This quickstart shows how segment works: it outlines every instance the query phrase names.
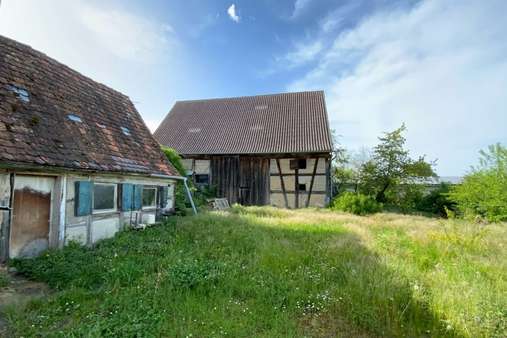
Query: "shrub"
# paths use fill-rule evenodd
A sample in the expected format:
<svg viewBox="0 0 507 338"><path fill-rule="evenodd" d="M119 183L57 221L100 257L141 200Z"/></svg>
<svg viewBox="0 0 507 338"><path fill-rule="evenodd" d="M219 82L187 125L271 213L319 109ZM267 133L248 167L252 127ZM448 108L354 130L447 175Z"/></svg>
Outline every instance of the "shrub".
<svg viewBox="0 0 507 338"><path fill-rule="evenodd" d="M377 202L373 197L367 195L359 194L361 193L344 192L335 199L332 203L331 208L337 210L349 212L358 215L364 215L379 212L382 210L382 204Z"/></svg>
<svg viewBox="0 0 507 338"><path fill-rule="evenodd" d="M416 210L430 213L444 217L448 217L456 208L456 203L450 200L448 196L450 191L451 187L448 183L441 183L437 188L431 191L420 200L415 206Z"/></svg>
<svg viewBox="0 0 507 338"><path fill-rule="evenodd" d="M162 146L161 148L164 153L169 161L178 172L181 176L186 176L186 171L182 163L182 159L181 157L176 150L173 149L168 147Z"/></svg>
<svg viewBox="0 0 507 338"><path fill-rule="evenodd" d="M386 206L403 213L408 213L417 210L418 204L422 201L424 194L422 185L411 183L399 186L397 189L392 189L386 192Z"/></svg>
<svg viewBox="0 0 507 338"><path fill-rule="evenodd" d="M461 185L452 188L449 195L451 200L457 204L458 211L466 218L483 218L491 222L507 221L507 148L497 144L489 147L487 151L481 151L480 166L472 169L471 173L466 175Z"/></svg>

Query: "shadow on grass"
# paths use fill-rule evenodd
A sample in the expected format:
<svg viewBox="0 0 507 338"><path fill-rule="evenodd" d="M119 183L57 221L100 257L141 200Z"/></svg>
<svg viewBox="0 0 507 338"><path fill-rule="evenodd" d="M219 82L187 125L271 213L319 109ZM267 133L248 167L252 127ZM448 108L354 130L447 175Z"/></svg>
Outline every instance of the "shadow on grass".
<svg viewBox="0 0 507 338"><path fill-rule="evenodd" d="M433 313L417 286L384 265L380 257L366 248L359 237L340 226L316 226L285 223L276 226L276 218L285 219L288 211L241 208L229 213L213 213L184 218L173 218L165 225L139 232L129 231L102 242L92 250L74 245L59 251L51 251L36 259L14 261L14 265L28 277L46 282L59 291L53 298L34 304L23 311L13 311L8 320L19 335L52 333L57 327L64 335L96 334L100 335L127 336L141 332L145 335L180 336L191 333L195 336L327 336L461 336L444 325L444 319Z"/></svg>

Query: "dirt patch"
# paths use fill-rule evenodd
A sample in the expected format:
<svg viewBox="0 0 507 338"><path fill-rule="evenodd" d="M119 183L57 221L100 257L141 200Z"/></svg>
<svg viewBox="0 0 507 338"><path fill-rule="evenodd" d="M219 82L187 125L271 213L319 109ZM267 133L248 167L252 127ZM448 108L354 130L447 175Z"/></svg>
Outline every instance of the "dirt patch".
<svg viewBox="0 0 507 338"><path fill-rule="evenodd" d="M9 271L7 267L3 265L0 265L0 275L7 281L3 287L0 287L0 337L8 336L8 327L4 312L9 308L15 307L16 308L24 307L29 301L46 296L49 292L49 288L46 284L38 282L34 282L26 279L12 271Z"/></svg>

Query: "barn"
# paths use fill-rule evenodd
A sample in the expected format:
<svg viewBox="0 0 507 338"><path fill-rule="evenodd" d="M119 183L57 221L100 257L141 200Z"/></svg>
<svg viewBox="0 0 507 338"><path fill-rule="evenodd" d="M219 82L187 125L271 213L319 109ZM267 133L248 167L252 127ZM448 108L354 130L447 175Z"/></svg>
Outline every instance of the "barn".
<svg viewBox="0 0 507 338"><path fill-rule="evenodd" d="M173 148L181 154L188 173L197 185L209 185L215 188L218 196L227 198L230 203L239 203L245 205L270 205L288 208L298 208L311 206L322 207L328 203L330 192L330 164L332 144L323 90L254 96L199 100L177 101L154 134L155 139L163 145Z"/></svg>
<svg viewBox="0 0 507 338"><path fill-rule="evenodd" d="M0 36L0 260L17 257L33 256L50 247L59 247L72 240L89 245L101 239L113 236L116 232L129 226L153 223L171 211L173 204L173 189L175 180L182 179L167 160L128 97L83 75L27 46Z"/></svg>

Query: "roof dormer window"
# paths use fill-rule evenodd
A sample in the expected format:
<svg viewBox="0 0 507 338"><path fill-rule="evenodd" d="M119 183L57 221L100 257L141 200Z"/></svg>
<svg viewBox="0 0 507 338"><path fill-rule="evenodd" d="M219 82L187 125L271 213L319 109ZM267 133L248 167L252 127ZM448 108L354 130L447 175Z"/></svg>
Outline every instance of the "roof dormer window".
<svg viewBox="0 0 507 338"><path fill-rule="evenodd" d="M14 85L9 85L8 88L10 91L16 94L17 98L26 103L30 102L29 93L27 90Z"/></svg>
<svg viewBox="0 0 507 338"><path fill-rule="evenodd" d="M73 114L69 114L68 113L67 118L70 120L74 122L82 123L82 119L78 116Z"/></svg>
<svg viewBox="0 0 507 338"><path fill-rule="evenodd" d="M129 129L125 127L121 127L121 129L124 135L128 136L132 135L131 134Z"/></svg>

